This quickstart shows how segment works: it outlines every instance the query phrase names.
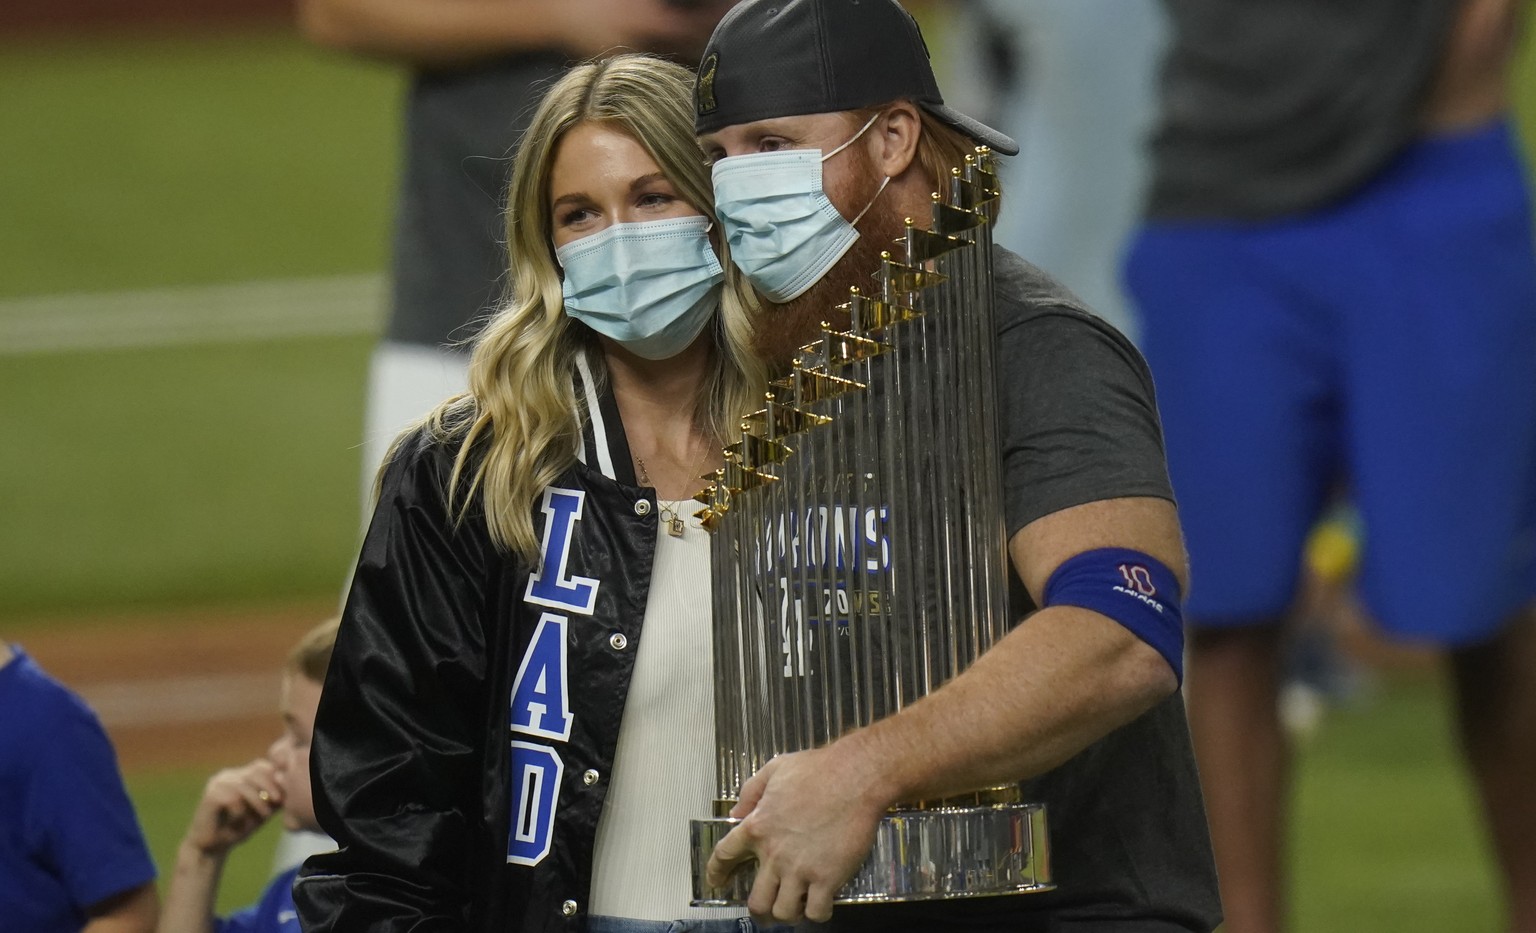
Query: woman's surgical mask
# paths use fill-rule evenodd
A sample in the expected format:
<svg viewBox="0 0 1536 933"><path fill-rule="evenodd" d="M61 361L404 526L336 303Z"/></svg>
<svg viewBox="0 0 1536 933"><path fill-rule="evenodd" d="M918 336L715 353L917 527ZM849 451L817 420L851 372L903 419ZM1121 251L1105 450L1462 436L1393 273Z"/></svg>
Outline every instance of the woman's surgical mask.
<svg viewBox="0 0 1536 933"><path fill-rule="evenodd" d="M821 279L848 251L860 235L855 226L891 180L887 176L873 198L850 223L825 195L822 164L857 141L881 115L876 113L852 138L825 155L813 149L755 153L724 158L713 164L713 180L717 211L733 260L752 284L772 302L783 303L798 297Z"/></svg>
<svg viewBox="0 0 1536 933"><path fill-rule="evenodd" d="M709 219L701 216L631 223L616 223L597 233L556 248L555 254L564 271L563 290L565 312L645 359L659 360L675 356L694 341L718 307L724 272L708 238Z"/></svg>

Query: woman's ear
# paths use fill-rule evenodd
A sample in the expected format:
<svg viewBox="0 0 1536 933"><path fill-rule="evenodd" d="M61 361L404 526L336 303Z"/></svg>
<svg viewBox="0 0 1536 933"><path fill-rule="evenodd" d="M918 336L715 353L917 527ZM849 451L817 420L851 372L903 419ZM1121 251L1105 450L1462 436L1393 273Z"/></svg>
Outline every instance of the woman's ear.
<svg viewBox="0 0 1536 933"><path fill-rule="evenodd" d="M921 118L916 105L908 101L898 101L891 104L877 121L871 134L874 138L876 166L882 175L893 179L901 176L914 162L922 129Z"/></svg>

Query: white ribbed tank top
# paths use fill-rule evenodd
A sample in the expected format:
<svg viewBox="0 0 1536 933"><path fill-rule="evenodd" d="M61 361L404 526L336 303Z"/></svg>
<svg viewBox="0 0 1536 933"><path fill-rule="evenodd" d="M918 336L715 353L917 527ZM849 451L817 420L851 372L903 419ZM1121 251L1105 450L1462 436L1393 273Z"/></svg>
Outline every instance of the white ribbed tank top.
<svg viewBox="0 0 1536 933"><path fill-rule="evenodd" d="M674 538L660 521L648 602L607 794L596 835L590 901L591 914L647 920L713 919L746 916L745 909L690 907L689 820L710 816L715 789L709 535L692 515L697 504L662 502L663 507L686 518L684 535Z"/></svg>

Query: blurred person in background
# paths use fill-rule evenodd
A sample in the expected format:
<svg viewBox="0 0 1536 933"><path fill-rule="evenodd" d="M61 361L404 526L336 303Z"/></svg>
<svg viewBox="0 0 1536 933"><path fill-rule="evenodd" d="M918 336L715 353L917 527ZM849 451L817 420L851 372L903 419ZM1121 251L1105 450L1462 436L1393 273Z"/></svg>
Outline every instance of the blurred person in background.
<svg viewBox="0 0 1536 933"><path fill-rule="evenodd" d="M283 671L280 705L285 730L264 756L240 767L222 770L210 778L179 847L158 933L299 933L292 891L296 867L274 878L257 903L221 919L213 914L224 863L232 849L248 840L266 822L281 810L284 827L317 831L309 775L309 751L323 678L335 644L337 620L329 620L310 630L293 648Z"/></svg>
<svg viewBox="0 0 1536 933"><path fill-rule="evenodd" d="M159 906L154 866L119 771L114 750L96 715L70 690L43 672L20 647L0 642L0 928L37 933L148 933L154 929Z"/></svg>
<svg viewBox="0 0 1536 933"><path fill-rule="evenodd" d="M1021 145L1018 157L1001 161L1000 174L1011 207L999 216L994 240L1044 269L1125 334L1135 340L1139 332L1121 287L1119 272L1125 248L1142 210L1150 169L1146 143L1157 116L1157 76L1169 34L1162 0L959 0L945 35L945 66L951 104L1012 135Z"/></svg>
<svg viewBox="0 0 1536 933"><path fill-rule="evenodd" d="M708 170L693 137L693 72L656 58L631 55L578 66L556 83L536 111L514 159L506 222L515 297L485 327L474 347L467 394L448 401L396 443L355 573L315 727L316 812L341 849L309 858L295 891L306 930L665 931L682 918L702 933L752 930L742 911L691 909L687 820L709 815L714 791L713 682L710 657L709 542L690 501L767 385L750 358L752 294L732 268L717 229Z"/></svg>
<svg viewBox="0 0 1536 933"><path fill-rule="evenodd" d="M363 441L362 478L366 502L385 449L396 433L431 410L442 399L464 391L468 356L463 347L508 289L505 247L499 227L511 151L540 95L571 62L624 50L657 52L693 64L716 22L735 0L300 0L298 7L302 31L319 44L401 64L412 70L404 117L403 154L391 260L391 295L387 327L371 361Z"/></svg>
<svg viewBox="0 0 1536 933"><path fill-rule="evenodd" d="M1147 219L1128 258L1126 277L1144 323L1143 345L1157 378L1171 467L1197 583L1192 593L1189 701L1230 933L1268 933L1284 926L1284 832L1289 761L1276 703L1284 623L1293 610L1304 538L1342 475L1360 512L1366 543L1359 566L1362 597L1369 612L1392 637L1438 647L1449 656L1462 744L1478 786L1505 888L1510 930L1536 932L1536 461L1536 265L1528 185L1509 118L1509 76L1524 0L1275 0L1262 4L1169 0L1176 37L1164 79L1164 117L1154 145L1156 169Z"/></svg>
<svg viewBox="0 0 1536 933"><path fill-rule="evenodd" d="M951 103L1012 134L1020 143L1020 156L1001 161L1000 176L1012 207L1002 213L995 228L995 240L1044 268L1135 342L1141 329L1122 285L1120 271L1128 244L1143 209L1152 167L1148 142L1158 114L1158 78L1170 33L1163 0L951 0L954 15L944 36ZM1343 653L1332 615L1313 617L1287 646L1282 706L1292 733L1311 733L1328 705L1352 697L1365 674L1360 661Z"/></svg>

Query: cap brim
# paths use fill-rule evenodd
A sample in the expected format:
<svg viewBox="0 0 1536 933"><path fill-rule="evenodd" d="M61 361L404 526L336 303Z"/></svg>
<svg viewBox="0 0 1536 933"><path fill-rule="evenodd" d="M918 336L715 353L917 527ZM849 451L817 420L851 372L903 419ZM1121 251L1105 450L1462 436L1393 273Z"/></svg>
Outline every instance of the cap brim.
<svg viewBox="0 0 1536 933"><path fill-rule="evenodd" d="M939 120L999 153L1010 156L1018 155L1019 146L1014 139L974 119L943 105L923 103L920 105Z"/></svg>

